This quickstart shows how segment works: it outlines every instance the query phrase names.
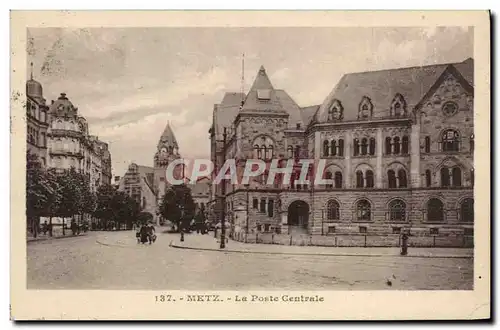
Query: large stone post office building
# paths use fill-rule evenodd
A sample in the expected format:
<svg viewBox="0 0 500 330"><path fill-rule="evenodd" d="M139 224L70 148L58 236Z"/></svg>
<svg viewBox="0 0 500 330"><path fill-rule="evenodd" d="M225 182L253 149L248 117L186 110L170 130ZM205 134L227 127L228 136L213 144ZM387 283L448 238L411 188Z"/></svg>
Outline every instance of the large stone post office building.
<svg viewBox="0 0 500 330"><path fill-rule="evenodd" d="M269 79L265 69L261 67L249 93L227 93L220 104L214 106L212 126L210 130L212 159L220 169L224 150L227 158L236 158L238 166L244 166L246 160L259 158L269 162L273 159L327 159L325 178L332 179L333 185L321 186L291 184L287 186L277 183L271 186L264 184L265 175L247 185L227 185L225 204L227 219L232 233L244 232L253 233L262 232L320 234L398 234L402 228L432 235L473 235L474 206L474 107L473 60L468 58L464 62L345 74L321 105L301 107L283 90L275 88ZM210 210L213 221L221 221L221 185L213 185L211 192ZM228 133L226 147L222 143L224 127Z"/></svg>

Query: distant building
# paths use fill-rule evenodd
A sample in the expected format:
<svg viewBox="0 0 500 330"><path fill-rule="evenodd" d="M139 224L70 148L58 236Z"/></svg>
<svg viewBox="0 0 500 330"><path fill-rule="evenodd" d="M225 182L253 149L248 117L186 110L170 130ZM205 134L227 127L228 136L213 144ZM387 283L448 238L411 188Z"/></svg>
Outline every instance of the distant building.
<svg viewBox="0 0 500 330"><path fill-rule="evenodd" d="M473 59L468 59L463 62L368 72L345 74L322 104L304 107L300 107L285 91L274 88L262 66L248 94L227 93L220 104L214 105L213 124L210 130L211 157L220 169L223 157L222 133L225 127L228 133L225 154L226 159L235 158L242 167L248 159L262 159L268 163L272 160L326 159L327 165L322 177L333 180L333 184L316 187L295 182L300 172L300 166L294 170L291 182L284 185L279 181L270 186L265 184L267 172L247 186L226 184L226 205L221 205L221 184L212 186L210 204L211 216L214 221L220 221L222 207L226 208L227 219L235 232L273 232L307 234L333 233L346 235L383 234L395 234L408 227L419 235L436 236L473 235L474 211L474 108Z"/></svg>
<svg viewBox="0 0 500 330"><path fill-rule="evenodd" d="M210 199L211 179L208 177L200 177L195 184L188 183L188 187L191 189L191 193L194 201L195 202L196 212L203 210L203 212L208 211L208 204Z"/></svg>
<svg viewBox="0 0 500 330"><path fill-rule="evenodd" d="M123 177L119 179L118 189L127 193L141 203L141 209L152 214L157 224L161 223L159 214L157 216L158 206L166 190L170 184L167 180L166 175L167 168L172 161L180 158L179 147L171 127L168 122L157 144L157 150L153 158L154 167L144 166L132 163ZM177 166L174 175L175 178L182 178L183 173L181 173L182 166Z"/></svg>

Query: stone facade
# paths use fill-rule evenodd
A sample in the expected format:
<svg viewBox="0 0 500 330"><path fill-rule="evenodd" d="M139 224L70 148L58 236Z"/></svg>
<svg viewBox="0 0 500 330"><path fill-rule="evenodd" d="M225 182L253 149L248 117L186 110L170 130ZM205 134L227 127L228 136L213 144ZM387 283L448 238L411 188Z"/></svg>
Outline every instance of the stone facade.
<svg viewBox="0 0 500 330"><path fill-rule="evenodd" d="M327 160L323 177L334 180L332 185L292 184L263 184L262 177L251 181L249 185L226 185L226 218L233 234L262 232L335 235L382 235L397 234L404 228L423 235L473 235L474 126L473 91L473 59L458 63L349 74L345 75L320 106L300 107L283 91L273 87L263 66L259 71L252 87L246 95L233 93L225 96L221 103L214 106L214 121L210 131L212 160L220 164L225 159L235 158L241 168L250 159L260 158L268 163L273 159L296 161L301 158ZM214 185L211 191L211 221L220 221L222 207L215 202L222 197L221 185ZM222 144L224 127L227 133L225 149Z"/></svg>

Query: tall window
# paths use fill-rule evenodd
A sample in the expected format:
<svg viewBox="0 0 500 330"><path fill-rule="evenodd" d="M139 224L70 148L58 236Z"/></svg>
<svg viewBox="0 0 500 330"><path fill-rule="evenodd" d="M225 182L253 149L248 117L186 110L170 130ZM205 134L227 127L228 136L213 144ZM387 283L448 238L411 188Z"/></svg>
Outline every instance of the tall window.
<svg viewBox="0 0 500 330"><path fill-rule="evenodd" d="M443 151L459 151L459 134L457 131L453 130L445 130L447 131L443 132L442 139L442 147Z"/></svg>
<svg viewBox="0 0 500 330"><path fill-rule="evenodd" d="M358 139L354 139L354 156L358 156L359 154L360 148L359 144L359 140Z"/></svg>
<svg viewBox="0 0 500 330"><path fill-rule="evenodd" d="M395 137L394 140L394 154L399 154L400 152L400 141L399 137Z"/></svg>
<svg viewBox="0 0 500 330"><path fill-rule="evenodd" d="M473 133L470 137L470 152L473 153L474 153L474 146L475 148L474 141L474 135Z"/></svg>
<svg viewBox="0 0 500 330"><path fill-rule="evenodd" d="M333 140L331 142L331 154L332 156L336 156L337 152L336 146L336 142L337 141Z"/></svg>
<svg viewBox="0 0 500 330"><path fill-rule="evenodd" d="M342 157L343 157L344 151L344 141L343 139L339 139L339 146L338 146L339 148L338 155Z"/></svg>
<svg viewBox="0 0 500 330"><path fill-rule="evenodd" d="M254 198L253 201L253 209L258 209L259 203L258 199L256 198Z"/></svg>
<svg viewBox="0 0 500 330"><path fill-rule="evenodd" d="M357 171L356 174L356 187L359 188L363 188L364 186L363 172L361 171Z"/></svg>
<svg viewBox="0 0 500 330"><path fill-rule="evenodd" d="M260 147L258 145L254 145L254 158L258 159L262 158L259 156L261 156Z"/></svg>
<svg viewBox="0 0 500 330"><path fill-rule="evenodd" d="M329 141L327 140L326 139L323 143L323 155L325 156L329 156Z"/></svg>
<svg viewBox="0 0 500 330"><path fill-rule="evenodd" d="M408 136L403 136L402 141L402 154L406 154L405 155L409 153L409 140Z"/></svg>
<svg viewBox="0 0 500 330"><path fill-rule="evenodd" d="M269 146L268 147L266 153L266 159L272 159L273 157L273 146L271 145Z"/></svg>
<svg viewBox="0 0 500 330"><path fill-rule="evenodd" d="M425 138L425 153L430 153L430 145L431 143L430 138L431 137L427 136Z"/></svg>
<svg viewBox="0 0 500 330"><path fill-rule="evenodd" d="M367 153L367 147L368 147L367 143L367 139L365 138L363 138L361 144L361 153L362 155L366 155Z"/></svg>
<svg viewBox="0 0 500 330"><path fill-rule="evenodd" d="M402 200L398 199L391 201L389 205L389 211L390 221L401 222L406 220L406 205Z"/></svg>
<svg viewBox="0 0 500 330"><path fill-rule="evenodd" d="M269 199L268 202L268 215L269 217L273 217L274 215L274 201L273 199Z"/></svg>
<svg viewBox="0 0 500 330"><path fill-rule="evenodd" d="M386 154L391 154L391 139L390 137L386 137L385 142L385 146Z"/></svg>
<svg viewBox="0 0 500 330"><path fill-rule="evenodd" d="M449 172L448 168L444 167L440 169L441 181L441 186L444 187L449 187L450 185L450 181Z"/></svg>
<svg viewBox="0 0 500 330"><path fill-rule="evenodd" d="M325 177L326 175L326 179L328 180L332 180L333 179L332 177L332 173L329 171L327 171ZM333 188L333 184L330 184L330 183L326 185L327 190L328 189L332 189Z"/></svg>
<svg viewBox="0 0 500 330"><path fill-rule="evenodd" d="M427 187L431 187L432 182L431 181L432 177L431 179L431 172L430 170L426 170L425 172L426 184Z"/></svg>
<svg viewBox="0 0 500 330"><path fill-rule="evenodd" d="M293 146L289 146L287 149L288 153L288 158L293 158Z"/></svg>
<svg viewBox="0 0 500 330"><path fill-rule="evenodd" d="M454 187L459 187L462 185L461 180L461 171L459 167L454 167L452 170L452 182Z"/></svg>
<svg viewBox="0 0 500 330"><path fill-rule="evenodd" d="M438 221L443 221L444 219L444 208L443 204L440 199L434 198L433 198L428 201L427 206L427 220L431 222Z"/></svg>
<svg viewBox="0 0 500 330"><path fill-rule="evenodd" d="M388 179L389 188L396 188L396 176L394 171L389 169L387 173Z"/></svg>
<svg viewBox="0 0 500 330"><path fill-rule="evenodd" d="M369 153L370 155L374 155L375 153L375 138L370 138L369 143Z"/></svg>
<svg viewBox="0 0 500 330"><path fill-rule="evenodd" d="M300 146L296 146L295 149L295 158L298 159L300 158Z"/></svg>
<svg viewBox="0 0 500 330"><path fill-rule="evenodd" d="M266 211L266 199L262 198L260 201L260 211L261 213L265 213Z"/></svg>
<svg viewBox="0 0 500 330"><path fill-rule="evenodd" d="M399 187L402 188L406 188L407 186L407 178L405 170L399 168L398 173Z"/></svg>
<svg viewBox="0 0 500 330"><path fill-rule="evenodd" d="M371 219L371 207L370 202L364 199L358 201L356 205L357 220L360 221L370 221Z"/></svg>
<svg viewBox="0 0 500 330"><path fill-rule="evenodd" d="M342 188L342 173L338 171L336 172L335 173L334 181L335 183L335 188Z"/></svg>
<svg viewBox="0 0 500 330"><path fill-rule="evenodd" d="M471 185L473 188L474 184L474 171L473 168L470 172L470 177Z"/></svg>
<svg viewBox="0 0 500 330"><path fill-rule="evenodd" d="M460 206L460 220L463 222L474 222L474 200L471 198L465 198L467 199L463 200Z"/></svg>
<svg viewBox="0 0 500 330"><path fill-rule="evenodd" d="M338 202L334 200L329 200L327 204L327 219L330 220L338 220L340 219L340 215L339 213L340 207Z"/></svg>
<svg viewBox="0 0 500 330"><path fill-rule="evenodd" d="M260 149L261 154L261 157L258 157L261 159L265 159L267 154L267 150L266 146L261 146L261 151Z"/></svg>
<svg viewBox="0 0 500 330"><path fill-rule="evenodd" d="M367 170L366 173L366 187L369 188L373 188L374 186L374 176L373 171L369 170Z"/></svg>

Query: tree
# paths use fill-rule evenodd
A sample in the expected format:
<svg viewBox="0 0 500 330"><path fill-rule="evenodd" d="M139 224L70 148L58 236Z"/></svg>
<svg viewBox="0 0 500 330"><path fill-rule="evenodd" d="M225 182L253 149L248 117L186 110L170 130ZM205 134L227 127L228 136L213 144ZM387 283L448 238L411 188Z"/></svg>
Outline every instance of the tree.
<svg viewBox="0 0 500 330"><path fill-rule="evenodd" d="M40 218L49 207L51 199L56 192L54 184L49 180L50 178L42 167L36 155L32 154L28 150L26 157L27 157L26 174L26 209L27 223L35 238L37 237L40 220Z"/></svg>
<svg viewBox="0 0 500 330"><path fill-rule="evenodd" d="M65 171L61 174L57 176L57 180L61 197L59 205L58 210L59 215L63 218L63 235L65 235L65 218L74 217L75 214L79 214L82 206L81 198L81 183L78 174L74 168L70 168L72 169Z"/></svg>
<svg viewBox="0 0 500 330"><path fill-rule="evenodd" d="M110 185L103 185L98 188L96 196L97 201L96 206L94 213L94 216L100 219L100 223L102 228L108 228L108 221L111 221L113 216L113 212L111 208L111 201L116 191L114 187Z"/></svg>
<svg viewBox="0 0 500 330"><path fill-rule="evenodd" d="M191 190L185 185L174 185L168 189L162 197L159 207L159 213L163 218L172 222L178 232L181 227L185 228L194 216L195 208L195 204L191 194Z"/></svg>

